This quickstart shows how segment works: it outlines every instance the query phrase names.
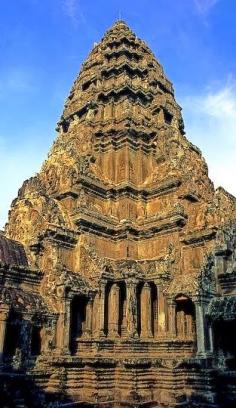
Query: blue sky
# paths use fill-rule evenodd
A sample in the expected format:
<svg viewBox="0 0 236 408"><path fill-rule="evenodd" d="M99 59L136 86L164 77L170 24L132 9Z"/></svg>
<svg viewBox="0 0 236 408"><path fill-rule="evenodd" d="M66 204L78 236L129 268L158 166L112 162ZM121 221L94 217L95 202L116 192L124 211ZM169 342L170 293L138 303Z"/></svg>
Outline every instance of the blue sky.
<svg viewBox="0 0 236 408"><path fill-rule="evenodd" d="M167 75L174 84L177 100L183 108L183 113L188 138L200 147L209 165L210 175L216 186L222 185L230 192L236 195L235 155L236 151L236 26L235 22L236 8L236 0L92 0L0 0L0 228L5 224L9 207L23 181L38 171L56 135L55 126L62 110L64 101L80 68L81 62L86 58L94 43L99 41L106 30L121 16L141 38L147 42L163 65Z"/></svg>

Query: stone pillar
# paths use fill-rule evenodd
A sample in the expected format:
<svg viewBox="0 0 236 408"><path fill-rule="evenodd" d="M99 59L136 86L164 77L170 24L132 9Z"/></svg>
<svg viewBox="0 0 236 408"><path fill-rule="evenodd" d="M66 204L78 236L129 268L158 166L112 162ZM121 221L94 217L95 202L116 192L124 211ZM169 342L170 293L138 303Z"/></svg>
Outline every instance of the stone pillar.
<svg viewBox="0 0 236 408"><path fill-rule="evenodd" d="M194 335L193 330L193 318L192 314L186 314L185 316L186 332L185 334L187 338L192 339L193 339Z"/></svg>
<svg viewBox="0 0 236 408"><path fill-rule="evenodd" d="M127 328L126 315L127 303L126 299L123 300L122 311L121 328L121 336L126 337L127 337Z"/></svg>
<svg viewBox="0 0 236 408"><path fill-rule="evenodd" d="M106 284L105 282L101 282L100 291L100 302L99 319L99 328L100 336L103 337L104 337L105 333L104 334L105 316L105 294Z"/></svg>
<svg viewBox="0 0 236 408"><path fill-rule="evenodd" d="M6 305L0 305L0 363L2 362L3 356L5 340L6 328L7 320L9 313L9 307Z"/></svg>
<svg viewBox="0 0 236 408"><path fill-rule="evenodd" d="M93 300L94 299L90 298L86 306L86 315L85 328L84 332L85 336L86 336L90 337L92 333L92 314L93 304Z"/></svg>
<svg viewBox="0 0 236 408"><path fill-rule="evenodd" d="M168 331L170 335L176 335L176 302L171 299L168 299Z"/></svg>
<svg viewBox="0 0 236 408"><path fill-rule="evenodd" d="M209 341L210 353L213 353L214 349L213 334L212 326L210 324L208 329L209 331L209 335L208 333L209 337Z"/></svg>
<svg viewBox="0 0 236 408"><path fill-rule="evenodd" d="M140 303L141 315L141 331L140 336L144 338L152 337L152 326L151 322L152 316L151 295L151 289L150 285L146 282L143 287L141 293Z"/></svg>
<svg viewBox="0 0 236 408"><path fill-rule="evenodd" d="M70 298L68 299L63 299L63 301L57 324L57 349L60 354L70 354L70 339L71 323L70 319L71 307L71 300Z"/></svg>
<svg viewBox="0 0 236 408"><path fill-rule="evenodd" d="M205 311L205 307L204 303L200 300L196 300L198 301L195 301L196 315L196 325L197 345L197 354L200 356L205 356L206 352L206 338Z"/></svg>
<svg viewBox="0 0 236 408"><path fill-rule="evenodd" d="M163 294L163 290L161 287L157 286L157 296L158 308L157 335L160 336L166 332L166 313L165 298Z"/></svg>
<svg viewBox="0 0 236 408"><path fill-rule="evenodd" d="M110 290L108 301L108 335L112 337L116 337L119 335L118 331L119 317L120 297L120 289L119 285L115 283L116 284L113 284Z"/></svg>
<svg viewBox="0 0 236 408"><path fill-rule="evenodd" d="M23 319L21 323L20 336L20 346L22 353L22 358L23 360L27 360L27 357L30 355L31 351L32 331L32 315L28 315L23 315Z"/></svg>
<svg viewBox="0 0 236 408"><path fill-rule="evenodd" d="M126 306L126 316L127 332L127 336L130 337L136 337L138 336L137 327L137 282L135 281L128 281L126 284L127 297Z"/></svg>
<svg viewBox="0 0 236 408"><path fill-rule="evenodd" d="M100 298L99 293L96 293L95 298L94 296L93 306L92 323L92 335L95 337L99 336L100 314L100 309L99 311L100 303Z"/></svg>

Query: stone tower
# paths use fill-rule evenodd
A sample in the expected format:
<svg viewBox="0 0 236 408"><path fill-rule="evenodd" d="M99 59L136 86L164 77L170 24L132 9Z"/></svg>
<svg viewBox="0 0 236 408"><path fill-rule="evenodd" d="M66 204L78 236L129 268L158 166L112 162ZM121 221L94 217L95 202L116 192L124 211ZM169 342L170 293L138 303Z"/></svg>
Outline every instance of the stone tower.
<svg viewBox="0 0 236 408"><path fill-rule="evenodd" d="M11 387L16 389L18 380L13 381L14 373L20 370L24 382L29 378L33 386L21 398L27 408L27 398L37 395L41 404L83 404L87 406L160 407L218 407L224 400L230 406L235 396L228 377L235 378L235 347L229 338L235 327L236 248L235 231L236 199L222 188L216 190L208 176L208 169L199 149L187 140L180 108L175 99L172 85L165 75L162 67L146 44L137 37L123 21L117 21L92 50L72 88L57 128L58 136L40 172L25 182L11 208L5 234L0 235L1 282L0 325L0 351L4 372L11 373ZM6 387L10 387L6 373ZM216 388L216 379L222 386Z"/></svg>

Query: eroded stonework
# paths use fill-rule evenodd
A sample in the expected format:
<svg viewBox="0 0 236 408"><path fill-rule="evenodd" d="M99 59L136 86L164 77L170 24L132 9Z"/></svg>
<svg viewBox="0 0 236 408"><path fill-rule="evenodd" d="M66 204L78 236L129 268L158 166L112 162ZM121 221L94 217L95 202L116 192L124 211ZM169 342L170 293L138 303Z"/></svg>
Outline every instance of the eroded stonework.
<svg viewBox="0 0 236 408"><path fill-rule="evenodd" d="M57 128L58 136L40 172L24 183L11 207L5 233L0 235L0 323L1 393L6 405L12 400L16 406L32 407L36 406L151 407L235 407L236 353L234 340L236 308L236 199L221 187L216 190L208 176L208 169L200 150L186 139L180 107L175 100L172 85L166 77L162 67L146 44L135 36L123 21L118 21L92 50L72 88Z"/></svg>

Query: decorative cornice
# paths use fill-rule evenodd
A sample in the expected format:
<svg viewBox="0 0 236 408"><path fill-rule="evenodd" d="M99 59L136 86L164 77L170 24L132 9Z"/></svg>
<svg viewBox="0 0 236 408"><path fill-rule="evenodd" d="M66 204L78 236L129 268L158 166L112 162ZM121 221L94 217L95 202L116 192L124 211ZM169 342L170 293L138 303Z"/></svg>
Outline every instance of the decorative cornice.
<svg viewBox="0 0 236 408"><path fill-rule="evenodd" d="M41 281L43 276L42 272L36 269L31 268L31 267L12 265L11 266L2 264L0 266L0 279L2 280L11 282L15 284L23 283L35 285L39 285Z"/></svg>
<svg viewBox="0 0 236 408"><path fill-rule="evenodd" d="M78 233L88 232L110 238L112 240L118 240L125 239L129 236L133 237L133 239L152 238L157 234L165 231L181 230L186 223L187 219L186 215L179 213L172 213L162 218L154 217L144 220L142 224L138 224L128 220L123 220L123 222L118 222L110 217L103 215L89 209L83 208L74 217L74 223L78 228Z"/></svg>
<svg viewBox="0 0 236 408"><path fill-rule="evenodd" d="M170 178L166 180L161 183L153 183L154 185L152 187L136 186L133 183L129 182L120 183L119 185L109 184L105 184L98 180L87 176L80 178L77 183L74 190L65 192L53 197L60 200L69 195L74 196L75 198L79 196L79 191L84 188L88 191L105 199L113 199L115 200L121 197L129 197L135 199L139 199L148 200L160 196L167 194L174 191L181 185L181 178Z"/></svg>
<svg viewBox="0 0 236 408"><path fill-rule="evenodd" d="M40 241L44 240L45 239L55 243L55 244L59 244L68 248L72 248L76 245L77 241L77 235L75 231L70 229L53 224L49 224L48 227L40 237Z"/></svg>

